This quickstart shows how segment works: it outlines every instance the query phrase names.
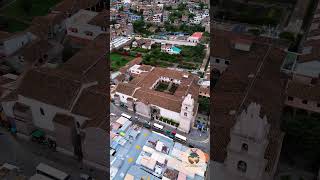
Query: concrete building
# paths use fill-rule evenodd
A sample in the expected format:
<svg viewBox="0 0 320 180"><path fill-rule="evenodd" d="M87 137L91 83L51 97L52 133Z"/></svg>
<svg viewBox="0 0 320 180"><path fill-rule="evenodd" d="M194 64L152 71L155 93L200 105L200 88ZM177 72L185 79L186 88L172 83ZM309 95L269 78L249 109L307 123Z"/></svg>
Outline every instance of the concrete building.
<svg viewBox="0 0 320 180"><path fill-rule="evenodd" d="M196 32L193 34L189 37L188 37L187 41L190 42L195 43L199 43L202 37L203 33L201 32Z"/></svg>
<svg viewBox="0 0 320 180"><path fill-rule="evenodd" d="M149 65L137 65L137 64L129 68L130 73L134 75L139 75L143 73L146 73L154 69L155 68Z"/></svg>
<svg viewBox="0 0 320 180"><path fill-rule="evenodd" d="M106 23L104 19L103 18L104 16L96 12L92 11L85 10L81 10L66 20L66 23L67 35L70 36L82 39L91 40L95 39L99 34L105 33L107 28L106 25L100 23Z"/></svg>
<svg viewBox="0 0 320 180"><path fill-rule="evenodd" d="M154 14L153 17L153 22L156 23L161 23L163 18L162 17L162 13L158 13L160 14Z"/></svg>

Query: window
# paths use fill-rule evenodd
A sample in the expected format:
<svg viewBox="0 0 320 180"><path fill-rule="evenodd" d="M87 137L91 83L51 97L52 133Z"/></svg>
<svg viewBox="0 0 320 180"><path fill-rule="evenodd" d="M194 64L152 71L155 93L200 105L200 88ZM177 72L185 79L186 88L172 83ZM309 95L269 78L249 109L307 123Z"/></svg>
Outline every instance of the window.
<svg viewBox="0 0 320 180"><path fill-rule="evenodd" d="M307 104L309 102L307 100L303 100L302 102L303 104Z"/></svg>
<svg viewBox="0 0 320 180"><path fill-rule="evenodd" d="M188 108L189 107L185 107L186 111Z"/></svg>
<svg viewBox="0 0 320 180"><path fill-rule="evenodd" d="M187 116L187 113L184 113L184 116Z"/></svg>
<svg viewBox="0 0 320 180"><path fill-rule="evenodd" d="M313 85L317 84L318 80L317 78L312 78L311 81L312 86Z"/></svg>
<svg viewBox="0 0 320 180"><path fill-rule="evenodd" d="M293 97L289 96L288 97L288 101L293 101Z"/></svg>
<svg viewBox="0 0 320 180"><path fill-rule="evenodd" d="M76 28L69 28L70 31L74 33L78 33L78 29Z"/></svg>
<svg viewBox="0 0 320 180"><path fill-rule="evenodd" d="M220 59L216 59L216 63L220 63Z"/></svg>
<svg viewBox="0 0 320 180"><path fill-rule="evenodd" d="M89 31L85 31L85 34L88 36L93 36L93 33Z"/></svg>
<svg viewBox="0 0 320 180"><path fill-rule="evenodd" d="M225 64L228 65L229 65L229 61L225 61Z"/></svg>
<svg viewBox="0 0 320 180"><path fill-rule="evenodd" d="M78 122L76 122L77 128L80 128L80 123Z"/></svg>
<svg viewBox="0 0 320 180"><path fill-rule="evenodd" d="M317 107L320 107L320 103L319 104L318 102Z"/></svg>
<svg viewBox="0 0 320 180"><path fill-rule="evenodd" d="M239 161L237 167L238 170L242 172L246 172L247 166L247 164L243 161Z"/></svg>
<svg viewBox="0 0 320 180"><path fill-rule="evenodd" d="M44 111L41 107L40 110L41 115L45 115Z"/></svg>
<svg viewBox="0 0 320 180"><path fill-rule="evenodd" d="M244 151L246 151L247 153L248 149L248 144L244 143L243 142L241 150Z"/></svg>

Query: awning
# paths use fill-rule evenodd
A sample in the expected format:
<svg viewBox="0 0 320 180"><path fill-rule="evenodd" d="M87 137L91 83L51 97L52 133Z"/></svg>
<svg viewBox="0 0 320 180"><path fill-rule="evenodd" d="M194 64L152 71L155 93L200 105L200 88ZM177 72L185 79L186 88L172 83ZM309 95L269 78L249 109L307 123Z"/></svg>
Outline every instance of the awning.
<svg viewBox="0 0 320 180"><path fill-rule="evenodd" d="M36 130L34 131L33 131L31 135L33 136L31 137L41 138L39 137L44 137L45 135L45 133L41 130Z"/></svg>

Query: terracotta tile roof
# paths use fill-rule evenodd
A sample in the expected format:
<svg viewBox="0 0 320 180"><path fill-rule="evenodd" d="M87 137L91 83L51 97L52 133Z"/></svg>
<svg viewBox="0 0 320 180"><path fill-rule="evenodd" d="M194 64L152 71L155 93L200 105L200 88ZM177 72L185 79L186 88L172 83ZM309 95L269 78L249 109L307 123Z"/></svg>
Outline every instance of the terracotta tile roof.
<svg viewBox="0 0 320 180"><path fill-rule="evenodd" d="M22 96L37 100L47 104L53 105L65 109L70 109L72 104L76 97L81 87L81 83L76 81L70 80L44 71L38 70L31 70L25 74L17 91Z"/></svg>
<svg viewBox="0 0 320 180"><path fill-rule="evenodd" d="M6 39L12 35L11 33L3 31L0 31L0 41Z"/></svg>
<svg viewBox="0 0 320 180"><path fill-rule="evenodd" d="M36 36L41 39L48 39L48 35L50 27L49 26L48 22L44 16L38 16L40 17L35 17L32 21L30 26L24 31L29 32L30 32Z"/></svg>
<svg viewBox="0 0 320 180"><path fill-rule="evenodd" d="M110 16L108 16L109 14L107 10L105 10L101 12L87 23L93 25L94 25L102 27L107 27L107 18Z"/></svg>
<svg viewBox="0 0 320 180"><path fill-rule="evenodd" d="M34 40L16 52L15 55L23 56L24 60L29 63L33 63L36 62L41 58L43 59L43 63L45 61L44 57L45 53L46 55L50 49L54 47L46 40Z"/></svg>
<svg viewBox="0 0 320 180"><path fill-rule="evenodd" d="M140 88L134 93L133 97L146 104L151 104L156 105L163 108L176 112L180 112L181 111L181 107L182 101L183 99L168 95L168 94L157 92L144 88Z"/></svg>
<svg viewBox="0 0 320 180"><path fill-rule="evenodd" d="M116 92L117 92L127 95L132 96L136 88L138 88L138 87L132 84L128 83L119 83L116 88Z"/></svg>
<svg viewBox="0 0 320 180"><path fill-rule="evenodd" d="M64 40L71 44L79 46L87 46L91 41L92 40L82 38L69 35L66 35L65 39L67 40Z"/></svg>
<svg viewBox="0 0 320 180"><path fill-rule="evenodd" d="M199 86L197 83L198 77L189 73L172 70L167 69L163 68L156 67L149 72L141 74L136 77L128 83L120 83L118 86L116 91L122 93L132 96L142 102L147 104L151 104L159 106L175 112L181 112L181 106L183 99L187 94L191 94L197 103L199 91ZM161 76L164 77L180 80L181 82L173 95L168 93L160 92L150 89L152 86Z"/></svg>
<svg viewBox="0 0 320 180"><path fill-rule="evenodd" d="M71 79L76 79L83 82L102 81L106 81L107 64L106 57L107 48L106 41L107 43L106 36L102 34L97 37L84 48L72 57L65 63L57 69L51 70L55 73L61 75L59 76L67 77Z"/></svg>
<svg viewBox="0 0 320 180"><path fill-rule="evenodd" d="M63 1L56 5L53 9L53 11L55 11L65 13L73 13L80 9L86 9L94 6L100 1L98 0L63 0Z"/></svg>
<svg viewBox="0 0 320 180"><path fill-rule="evenodd" d="M214 36L212 49L213 51L214 57L218 58L229 59L230 57L230 49L231 45L230 41L222 36Z"/></svg>
<svg viewBox="0 0 320 180"><path fill-rule="evenodd" d="M276 48L271 48L271 53L267 54L269 47L265 42L254 41L252 46L250 52L243 52L232 49L230 51L231 64L221 76L215 88L211 88L212 100L214 103L212 111L213 123L213 133L211 149L211 155L214 161L223 162L227 155L227 149L230 139L230 129L234 126L236 119L236 115L252 102L255 102L261 105L262 109L261 111L262 115L267 115L268 120L271 125L271 130L269 133L269 144L264 156L268 161L266 169L267 172L273 171L276 161L277 155L280 150L282 141L282 135L279 128L280 120L280 115L282 104L282 93L284 83L281 81L280 68L282 62L285 57L285 53L283 50ZM255 81L252 81L264 58L266 58ZM231 37L226 33L225 36L226 40ZM253 78L252 78L248 75L253 75ZM229 40L232 41L232 36Z"/></svg>
<svg viewBox="0 0 320 180"><path fill-rule="evenodd" d="M286 92L286 95L293 97L296 97L301 99L313 101L320 102L320 84L310 85L304 84L294 81L288 81Z"/></svg>
<svg viewBox="0 0 320 180"><path fill-rule="evenodd" d="M68 17L65 16L65 15L57 13L50 13L45 16L44 17L49 25L52 25L59 24Z"/></svg>
<svg viewBox="0 0 320 180"><path fill-rule="evenodd" d="M122 74L118 75L115 79L119 82L123 82L125 80L126 76L125 74Z"/></svg>
<svg viewBox="0 0 320 180"><path fill-rule="evenodd" d="M90 87L83 90L82 91L77 101L71 111L72 113L76 114L93 119L95 119L103 115L106 117L105 109L107 108L107 96L106 91L103 90L105 89L100 89L96 86L92 86L94 87Z"/></svg>
<svg viewBox="0 0 320 180"><path fill-rule="evenodd" d="M75 121L74 117L66 114L58 113L54 116L53 121L53 122L69 127L75 127Z"/></svg>

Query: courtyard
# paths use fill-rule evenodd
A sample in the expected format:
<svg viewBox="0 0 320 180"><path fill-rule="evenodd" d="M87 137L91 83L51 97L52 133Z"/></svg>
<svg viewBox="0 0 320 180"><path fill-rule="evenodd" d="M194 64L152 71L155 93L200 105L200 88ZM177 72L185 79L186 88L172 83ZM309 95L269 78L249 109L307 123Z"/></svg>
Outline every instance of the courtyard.
<svg viewBox="0 0 320 180"><path fill-rule="evenodd" d="M156 86L155 90L161 92L169 93L170 94L174 94L175 92L178 87L178 85L173 83L169 84L171 83L163 82L161 82Z"/></svg>

